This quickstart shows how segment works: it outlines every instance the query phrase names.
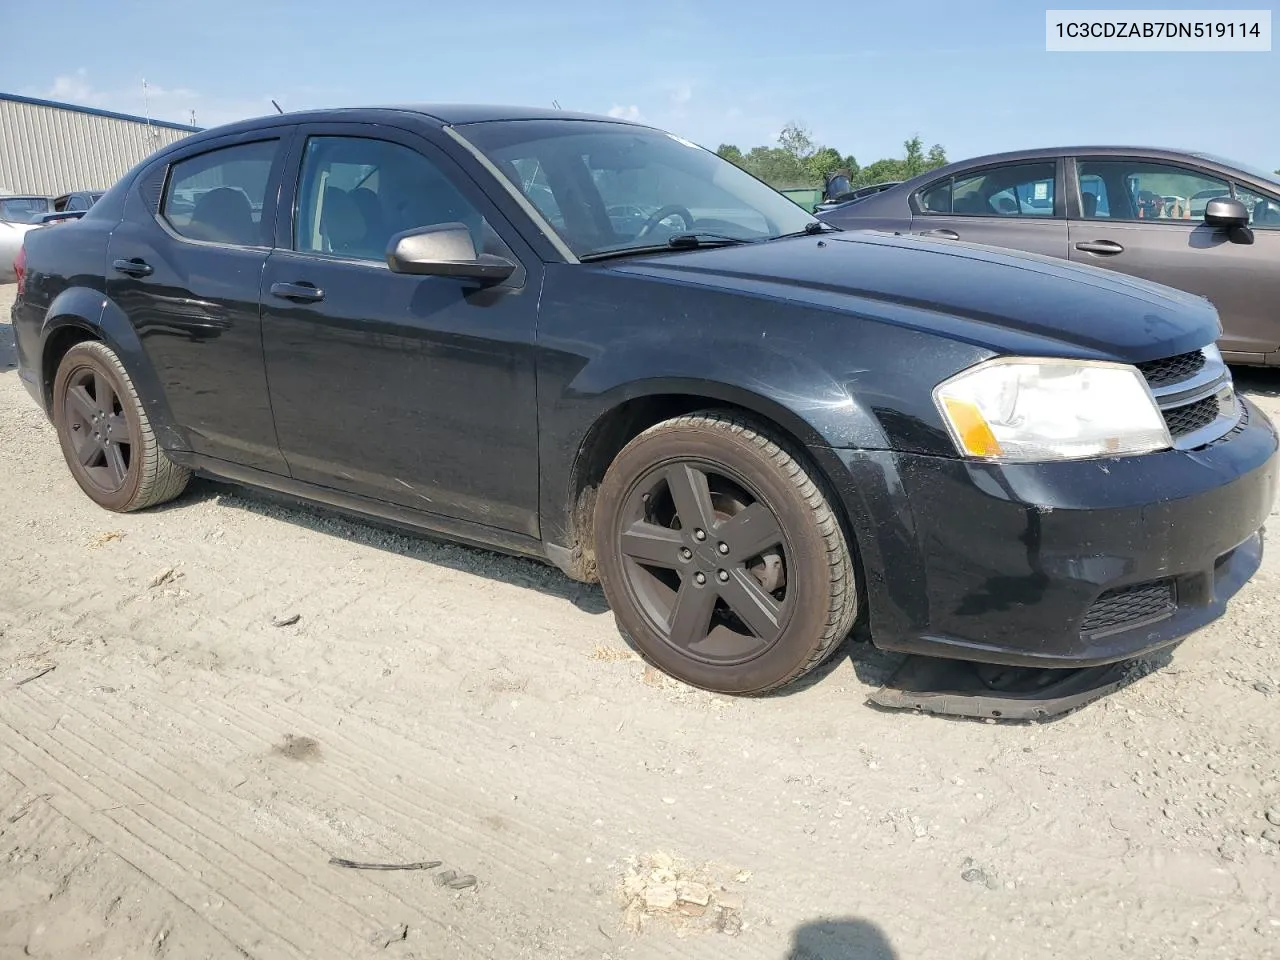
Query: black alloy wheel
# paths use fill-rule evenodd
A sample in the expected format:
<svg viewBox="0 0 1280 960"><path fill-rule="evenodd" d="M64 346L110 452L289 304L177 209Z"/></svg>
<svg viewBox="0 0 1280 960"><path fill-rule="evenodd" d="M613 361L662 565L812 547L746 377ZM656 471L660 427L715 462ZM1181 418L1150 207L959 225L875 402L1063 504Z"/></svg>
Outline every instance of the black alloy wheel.
<svg viewBox="0 0 1280 960"><path fill-rule="evenodd" d="M705 413L678 418L647 430L620 452L601 486L596 515L597 559L605 591L621 630L653 664L687 683L725 693L761 693L785 684L820 663L848 632L857 610L851 558L841 528L822 493L799 461L766 433L729 414Z"/></svg>
<svg viewBox="0 0 1280 960"><path fill-rule="evenodd" d="M189 471L173 463L160 448L128 373L114 352L102 342L87 341L74 345L59 362L53 390L53 419L65 460L81 489L98 505L117 512L133 511L161 503L180 495L189 480Z"/></svg>

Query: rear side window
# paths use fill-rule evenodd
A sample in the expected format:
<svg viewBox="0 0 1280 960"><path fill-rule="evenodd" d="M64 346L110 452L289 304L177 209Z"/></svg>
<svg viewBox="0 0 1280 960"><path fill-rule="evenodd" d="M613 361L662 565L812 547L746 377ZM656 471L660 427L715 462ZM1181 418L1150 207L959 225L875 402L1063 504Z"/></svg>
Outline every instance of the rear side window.
<svg viewBox="0 0 1280 960"><path fill-rule="evenodd" d="M1056 160L1018 163L986 169L977 173L950 178L925 188L917 197L922 213L963 216L1004 217L1053 217L1055 209Z"/></svg>
<svg viewBox="0 0 1280 960"><path fill-rule="evenodd" d="M263 214L273 164L276 158L279 141L271 140L225 147L179 161L171 167L163 198L161 214L170 227L180 235L195 240L245 246L269 246Z"/></svg>

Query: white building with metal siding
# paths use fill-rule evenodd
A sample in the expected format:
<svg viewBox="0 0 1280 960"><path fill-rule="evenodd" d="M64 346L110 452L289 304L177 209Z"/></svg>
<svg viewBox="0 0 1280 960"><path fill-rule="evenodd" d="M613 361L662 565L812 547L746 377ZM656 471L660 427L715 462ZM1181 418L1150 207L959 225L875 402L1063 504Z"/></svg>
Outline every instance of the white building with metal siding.
<svg viewBox="0 0 1280 960"><path fill-rule="evenodd" d="M126 172L156 150L201 129L80 106L0 93L0 193L54 196L75 190L106 190Z"/></svg>

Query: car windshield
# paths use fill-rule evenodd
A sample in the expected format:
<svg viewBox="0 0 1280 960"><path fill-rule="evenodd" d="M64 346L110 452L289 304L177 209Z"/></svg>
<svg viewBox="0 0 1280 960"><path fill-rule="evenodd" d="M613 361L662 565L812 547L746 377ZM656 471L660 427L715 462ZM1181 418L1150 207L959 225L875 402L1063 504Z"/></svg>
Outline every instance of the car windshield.
<svg viewBox="0 0 1280 960"><path fill-rule="evenodd" d="M1261 181L1280 187L1280 174L1272 173L1240 163L1236 161L1206 153L1196 153L1195 156L1235 169Z"/></svg>
<svg viewBox="0 0 1280 960"><path fill-rule="evenodd" d="M37 197L14 197L9 198L0 198L0 220L24 224L33 224L39 222L41 217L46 213L51 212L50 202L47 198Z"/></svg>
<svg viewBox="0 0 1280 960"><path fill-rule="evenodd" d="M693 235L708 243L763 240L799 233L818 221L795 203L708 150L673 135L636 125L585 120L488 121L456 127L532 204L577 257L586 258L665 248L672 238Z"/></svg>

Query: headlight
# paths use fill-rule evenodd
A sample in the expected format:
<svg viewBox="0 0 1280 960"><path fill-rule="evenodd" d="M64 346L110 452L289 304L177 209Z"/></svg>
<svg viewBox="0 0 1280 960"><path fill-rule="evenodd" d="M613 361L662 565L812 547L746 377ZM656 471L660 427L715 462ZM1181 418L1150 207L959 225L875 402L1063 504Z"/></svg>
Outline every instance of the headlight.
<svg viewBox="0 0 1280 960"><path fill-rule="evenodd" d="M1137 454L1170 448L1173 444L1163 418L1141 373L1134 367L1118 363L1049 359L1001 358L983 363L951 378L936 387L933 396L960 454L972 457L1017 462L1076 459Z"/></svg>

